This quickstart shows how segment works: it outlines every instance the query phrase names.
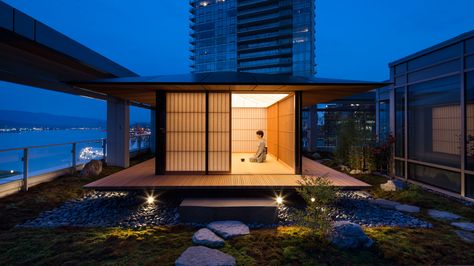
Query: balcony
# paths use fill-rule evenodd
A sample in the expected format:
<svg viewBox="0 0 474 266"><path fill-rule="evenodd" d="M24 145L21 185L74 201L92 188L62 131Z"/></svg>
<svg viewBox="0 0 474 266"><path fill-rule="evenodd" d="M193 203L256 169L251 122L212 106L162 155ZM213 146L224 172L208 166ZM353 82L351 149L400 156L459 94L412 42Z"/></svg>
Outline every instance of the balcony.
<svg viewBox="0 0 474 266"><path fill-rule="evenodd" d="M258 32L270 30L275 29L290 28L292 25L292 20L287 19L283 21L275 22L269 24L259 25L244 27L239 27L238 32L238 34L245 35L247 35L253 33L258 33Z"/></svg>
<svg viewBox="0 0 474 266"><path fill-rule="evenodd" d="M279 30L281 31L266 33L258 34L254 35L244 36L238 38L238 43L251 42L258 42L265 39L269 39L269 40L282 38L286 37L290 38L292 35L292 31L290 30Z"/></svg>

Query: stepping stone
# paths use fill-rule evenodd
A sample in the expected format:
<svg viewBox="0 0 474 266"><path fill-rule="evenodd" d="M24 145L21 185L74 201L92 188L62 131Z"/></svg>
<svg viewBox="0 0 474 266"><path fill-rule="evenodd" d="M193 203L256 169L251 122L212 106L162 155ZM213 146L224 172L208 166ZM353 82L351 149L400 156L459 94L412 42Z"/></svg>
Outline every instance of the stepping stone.
<svg viewBox="0 0 474 266"><path fill-rule="evenodd" d="M217 222L208 223L207 228L211 230L222 238L227 239L235 237L249 234L249 227L241 222L239 221L215 221Z"/></svg>
<svg viewBox="0 0 474 266"><path fill-rule="evenodd" d="M333 228L329 237L332 245L333 245L340 249L354 249L364 247L369 247L373 244L373 240L371 239L365 234L360 225L347 221L335 221Z"/></svg>
<svg viewBox="0 0 474 266"><path fill-rule="evenodd" d="M460 238L463 241L470 244L474 244L474 233L469 232L461 230L455 230L455 232Z"/></svg>
<svg viewBox="0 0 474 266"><path fill-rule="evenodd" d="M462 222L452 222L451 225L467 231L474 231L474 223Z"/></svg>
<svg viewBox="0 0 474 266"><path fill-rule="evenodd" d="M216 248L224 246L224 240L218 236L210 230L206 228L202 228L195 233L194 234L192 238L193 243L197 245L201 245L213 248Z"/></svg>
<svg viewBox="0 0 474 266"><path fill-rule="evenodd" d="M369 201L374 204L379 206L380 207L390 209L395 209L396 206L401 204L397 202L384 199L377 199Z"/></svg>
<svg viewBox="0 0 474 266"><path fill-rule="evenodd" d="M456 220L461 218L462 217L458 215L450 212L445 211L433 210L435 209L431 209L429 210L428 211L428 215L435 219L440 220Z"/></svg>
<svg viewBox="0 0 474 266"><path fill-rule="evenodd" d="M416 213L420 212L420 208L416 206L405 204L400 204L395 206L395 209L402 212Z"/></svg>
<svg viewBox="0 0 474 266"><path fill-rule="evenodd" d="M211 249L203 246L194 246L186 249L175 262L175 266L235 266L236 262L235 258L227 254L215 249Z"/></svg>

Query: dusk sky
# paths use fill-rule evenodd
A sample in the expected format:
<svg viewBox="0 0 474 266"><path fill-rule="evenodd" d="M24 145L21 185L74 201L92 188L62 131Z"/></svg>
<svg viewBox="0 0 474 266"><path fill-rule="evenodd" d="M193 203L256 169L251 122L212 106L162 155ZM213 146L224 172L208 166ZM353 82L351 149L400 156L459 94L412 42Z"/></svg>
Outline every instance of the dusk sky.
<svg viewBox="0 0 474 266"><path fill-rule="evenodd" d="M400 0L394 1L372 0L316 0L316 57L318 77L381 81L389 78L388 63L463 33L474 29L474 0ZM159 1L151 0L128 1L112 0L5 0L5 2L50 26L122 65L141 75L177 74L189 72L188 0ZM106 102L86 98L0 82L0 109L17 110L99 118L106 119ZM132 108L131 121L144 121L149 119L149 112Z"/></svg>

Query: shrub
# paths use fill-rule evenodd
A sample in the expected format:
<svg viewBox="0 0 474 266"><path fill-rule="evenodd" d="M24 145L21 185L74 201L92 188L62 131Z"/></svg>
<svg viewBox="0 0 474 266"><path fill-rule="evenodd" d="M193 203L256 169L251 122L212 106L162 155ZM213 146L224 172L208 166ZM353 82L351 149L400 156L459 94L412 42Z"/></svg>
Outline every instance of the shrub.
<svg viewBox="0 0 474 266"><path fill-rule="evenodd" d="M299 183L301 186L296 189L299 195L305 200L306 204L305 210L296 211L294 219L300 226L304 226L309 229L313 236L323 236L325 240L330 232L332 225L332 220L330 214L330 208L336 200L338 188L332 185L330 181L324 176L303 176Z"/></svg>

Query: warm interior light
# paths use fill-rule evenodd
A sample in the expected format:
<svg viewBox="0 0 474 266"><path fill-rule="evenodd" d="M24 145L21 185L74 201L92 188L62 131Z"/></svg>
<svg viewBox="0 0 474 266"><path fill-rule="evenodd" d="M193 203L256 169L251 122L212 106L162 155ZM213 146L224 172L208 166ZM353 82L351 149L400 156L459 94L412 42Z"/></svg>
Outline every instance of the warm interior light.
<svg viewBox="0 0 474 266"><path fill-rule="evenodd" d="M281 196L277 196L279 197L276 197L276 200L277 204L282 204L283 202L283 198Z"/></svg>
<svg viewBox="0 0 474 266"><path fill-rule="evenodd" d="M309 200L311 200L311 202L315 202L315 198L313 197Z"/></svg>
<svg viewBox="0 0 474 266"><path fill-rule="evenodd" d="M271 93L265 94L266 93L261 94L253 93L255 94L249 93L251 94L234 93L232 96L232 107L239 107L243 108L247 107L256 108L266 108L284 98L288 96L288 94L282 93L275 94Z"/></svg>
<svg viewBox="0 0 474 266"><path fill-rule="evenodd" d="M147 203L149 204L153 204L155 200L154 196L151 195L147 197Z"/></svg>

